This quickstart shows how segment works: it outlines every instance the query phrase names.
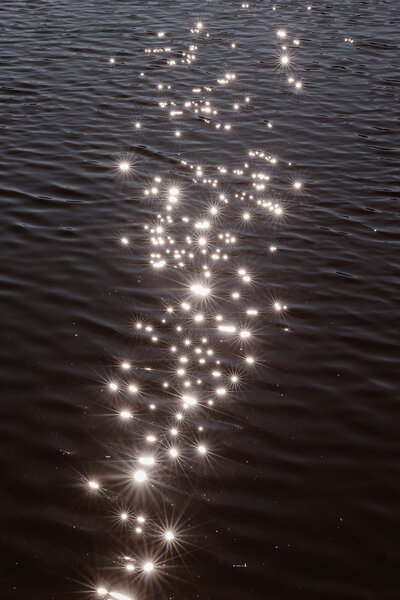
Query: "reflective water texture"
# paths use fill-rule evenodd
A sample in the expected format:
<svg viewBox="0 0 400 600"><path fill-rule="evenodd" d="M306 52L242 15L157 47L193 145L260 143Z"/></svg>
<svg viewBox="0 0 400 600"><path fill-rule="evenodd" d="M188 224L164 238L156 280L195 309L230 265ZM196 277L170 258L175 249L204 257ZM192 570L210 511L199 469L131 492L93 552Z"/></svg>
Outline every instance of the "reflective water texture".
<svg viewBox="0 0 400 600"><path fill-rule="evenodd" d="M395 154L399 99L398 5L395 1L293 2L237 2L44 0L38 3L4 0L0 6L1 84L1 377L3 384L0 426L2 516L0 579L1 598L36 599L105 598L231 600L299 599L382 600L398 598L399 456L396 391L398 274L398 168Z"/></svg>

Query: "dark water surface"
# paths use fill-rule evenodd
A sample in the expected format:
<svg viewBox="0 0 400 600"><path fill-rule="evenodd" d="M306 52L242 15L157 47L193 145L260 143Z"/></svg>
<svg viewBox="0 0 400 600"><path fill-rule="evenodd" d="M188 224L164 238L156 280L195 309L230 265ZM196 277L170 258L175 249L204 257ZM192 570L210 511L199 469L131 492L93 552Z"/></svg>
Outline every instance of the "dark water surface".
<svg viewBox="0 0 400 600"><path fill-rule="evenodd" d="M399 597L399 523L398 344L398 212L399 48L399 4L393 1L316 2L310 11L304 1L272 2L224 2L88 0L3 0L0 5L1 119L1 378L3 383L0 426L1 488L1 599L97 598L93 592L101 583L140 600L155 598L228 600L335 599L394 599ZM241 233L236 258L255 274L252 301L265 309L257 322L254 352L258 362L236 400L208 425L212 455L207 467L193 467L157 496L139 499L149 514L181 515L185 536L181 560L173 555L154 577L159 587L141 576L127 575L120 565L123 552L141 556L142 540L118 524L119 487L89 493L85 482L118 467L134 436L110 414L116 407L104 384L122 360L170 368L151 344L131 335L131 320L139 314L158 321L163 301L179 291L174 279L151 272L145 223L155 223L161 201L143 197L150 178L161 173L184 187L193 211L221 191L246 189L226 176L220 186L200 194L180 165L181 158L214 170L216 166L241 167L249 149L262 149L280 158L273 177L285 210L282 219L258 219ZM174 121L156 105L168 96L156 91L157 82L173 85L172 98L190 99L192 86L217 86L210 95L232 122L232 132L222 132L189 115ZM295 94L278 62L281 47L275 31L283 26L302 43L292 50L294 78L303 80L304 90ZM147 54L143 49L171 45L178 66L168 67L164 54ZM123 179L114 168L122 156L136 163L132 173ZM196 61L191 66L178 63L190 43L198 46ZM215 80L229 70L237 74L236 84L220 90ZM234 279L229 269L218 276L221 290L230 290ZM247 94L252 100L236 117L229 107ZM284 319L270 308L276 298L289 305ZM203 19L206 32L190 34L197 19ZM305 182L301 193L293 193L290 183L297 179ZM120 248L120 235L129 235L131 248ZM157 397L148 374L148 396ZM144 413L136 431L148 427ZM136 119L143 124L139 132L131 125ZM182 140L174 137L176 127L183 132ZM157 31L166 31L166 39L157 39Z"/></svg>

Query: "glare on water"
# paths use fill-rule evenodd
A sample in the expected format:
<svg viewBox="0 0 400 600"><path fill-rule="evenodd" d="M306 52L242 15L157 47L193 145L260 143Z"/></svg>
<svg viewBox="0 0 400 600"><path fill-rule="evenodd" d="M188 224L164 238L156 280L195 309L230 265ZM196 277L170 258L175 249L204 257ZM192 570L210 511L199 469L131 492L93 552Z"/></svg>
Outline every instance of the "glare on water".
<svg viewBox="0 0 400 600"><path fill-rule="evenodd" d="M273 313L276 319L283 319L288 306L280 299L264 301L255 291L259 282L250 255L241 250L242 243L259 221L279 223L287 213L285 200L275 187L275 173L282 161L262 148L243 148L242 158L233 154L232 165L226 159L217 166L205 156L201 164L183 152L190 129L184 125L193 118L206 135L218 138L222 150L235 140L236 127L250 118L253 99L240 87L244 69L232 63L206 80L199 69L197 83L182 96L174 90L177 83L174 73L201 63L201 46L211 35L211 24L204 19L189 25L187 42L180 49L167 31L153 29L152 38L158 43L144 47L145 54L163 56L166 62L158 69L141 70L139 76L151 86L156 114L170 124L168 141L186 178L160 171L143 181L141 201L157 209L142 230L148 242L140 245L133 233L118 235L118 243L125 250L139 247L138 253L151 267L154 278L168 273L172 287L163 291L164 300L158 315L137 317L130 327L141 344L151 344L158 358L146 366L138 365L132 357L120 357L117 371L107 380L108 396L113 403L110 413L120 417L112 425L132 432L132 442L120 464L121 490L117 492L121 504L115 513L120 527L131 527L137 541L137 558L127 560L122 567L136 583L137 594L132 596L103 584L94 591L104 599L129 600L145 597L147 579L158 579L162 558L184 544L184 527L163 511L157 510L155 491L162 495L164 487L170 485L169 475L183 469L189 479L197 467L208 468L216 453L215 441L208 435L207 426L218 410L226 411L233 396L252 376L261 363L255 352L257 328L266 313ZM295 55L301 43L285 27L277 28L270 43L276 45L276 61L285 73L285 85L293 91L303 90L303 81L295 76ZM131 154L122 156L115 166L120 179L131 180L140 169ZM136 135L152 134L147 118L129 122ZM97 499L105 492L106 473L101 484L95 479L86 480L86 485ZM303 191L303 181L288 178L287 194ZM241 49L236 41L227 40L232 62ZM147 393L150 372L160 392ZM187 190L188 179L197 190L195 201ZM152 514L151 520L136 511L138 501L147 514ZM264 127L267 136L275 125L267 120ZM251 10L251 3L242 3L236 10ZM159 375L156 364L161 356L164 367ZM278 248L271 243L265 249L274 254ZM113 55L107 61L114 67L118 62ZM144 423L146 428L138 435L136 429ZM147 552L150 542L155 549L153 554Z"/></svg>

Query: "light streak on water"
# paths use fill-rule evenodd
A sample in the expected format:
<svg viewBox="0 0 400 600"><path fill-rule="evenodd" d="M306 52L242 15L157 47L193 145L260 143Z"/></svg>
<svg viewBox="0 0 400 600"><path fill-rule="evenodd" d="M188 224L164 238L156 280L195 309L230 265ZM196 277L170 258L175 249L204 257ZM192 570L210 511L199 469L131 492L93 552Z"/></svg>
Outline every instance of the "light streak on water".
<svg viewBox="0 0 400 600"><path fill-rule="evenodd" d="M173 73L176 68L186 69L193 63L201 63L201 43L210 37L205 19L189 25L186 48L177 51L165 30L152 33L160 46L144 48L146 54L166 55L166 72L140 71L140 77L147 77L154 92L154 108L171 123L172 137L179 138L180 150L178 161L182 182L167 173L156 173L144 183L142 202L155 201L158 213L143 229L148 239L148 265L155 274L169 275L173 292L166 288L159 315L137 317L132 327L141 344L155 346L154 365L120 357L118 369L107 382L107 393L121 427L136 429L139 418L147 431L136 438L117 468L121 482L118 497L117 521L130 532L132 556L120 561L121 584L104 582L94 587L94 596L109 600L132 600L145 598L149 580L167 576L171 553L185 547L185 529L182 516L157 510L156 492L162 496L164 486L171 485L169 474L185 473L184 484L195 475L198 465L210 466L218 451L207 427L232 401L236 390L252 378L262 359L256 352L257 326L269 312L281 321L287 308L284 299L273 297L266 303L257 292L257 275L246 263L246 254L240 253L241 243L254 222L264 219L266 225L279 222L286 214L287 198L303 190L304 182L287 176L287 196L275 184L275 170L283 160L260 148L243 148L242 163L234 157L233 164L216 164L214 160L199 164L182 152L189 131L184 128L184 118L193 119L211 136L221 136L221 148L233 139L236 122L230 123L229 115L248 121L253 100L240 89L241 71L233 65L210 77L210 81L198 81L185 98L175 95ZM292 71L300 41L283 27L275 31L276 62L290 72L287 81L293 90L302 90L303 83ZM111 484L107 472L85 482L92 495L109 496ZM125 180L140 175L138 165L129 157L122 157L115 166L119 176ZM118 239L121 246L127 248L135 244L134 234L124 234ZM220 88L234 88L238 100L233 102L231 97L221 100ZM184 192L188 177L197 190L195 202ZM152 394L147 394L149 371L154 379ZM136 120L132 128L142 131L142 121ZM109 65L116 66L117 59L110 56ZM267 247L271 254L278 249L272 244ZM236 49L237 43L229 41L230 49ZM242 3L241 8L250 9L250 3ZM139 254L144 257L147 249L143 247ZM126 576L133 580L127 588ZM164 367L156 368L161 359ZM149 520L142 512L152 514ZM266 129L274 127L269 121Z"/></svg>

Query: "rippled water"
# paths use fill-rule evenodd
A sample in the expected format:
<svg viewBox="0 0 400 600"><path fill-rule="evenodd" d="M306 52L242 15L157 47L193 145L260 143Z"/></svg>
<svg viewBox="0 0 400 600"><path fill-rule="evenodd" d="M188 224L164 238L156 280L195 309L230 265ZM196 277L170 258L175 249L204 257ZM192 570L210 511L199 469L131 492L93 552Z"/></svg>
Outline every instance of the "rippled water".
<svg viewBox="0 0 400 600"><path fill-rule="evenodd" d="M318 2L308 11L306 2L231 2L67 0L34 2L3 0L0 7L1 47L1 188L2 194L1 377L3 381L0 428L2 493L1 588L4 599L98 597L92 591L104 580L137 598L256 600L298 598L389 599L398 597L399 488L396 377L398 277L398 190L399 23L397 2L370 1ZM142 542L116 520L117 490L90 494L85 481L117 470L122 450L133 446L132 433L109 414L115 408L104 384L122 360L168 368L152 345L132 335L132 318L159 319L163 302L180 291L175 279L151 272L146 223L155 223L161 202L144 198L143 189L159 173L182 185L194 211L214 196L211 188L201 193L179 162L183 159L213 171L219 164L241 169L249 149L262 149L279 157L275 183L285 208L282 219L259 219L241 231L236 260L244 261L256 278L250 299L262 307L254 349L258 363L236 399L208 425L212 453L209 466L190 469L190 484L183 475L148 504L149 514L181 515L185 537L180 558L168 559L156 584L122 572L121 552L141 553ZM233 130L220 132L191 116L171 120L156 104L164 98L154 87L161 82L173 85L173 98L190 99L192 86L214 85L227 70L237 73L235 84L211 94L229 117ZM300 93L294 93L279 62L280 44L275 32L282 27L302 42L293 51L293 73L304 82ZM198 44L197 59L192 65L167 66L165 55L144 53L144 49L171 45L177 57L191 43ZM114 167L123 158L135 163L132 173L123 179ZM270 309L276 298L289 306L284 319ZM228 108L248 95L252 100L237 116ZM220 278L221 290L230 289L232 274L227 270ZM290 193L291 181L304 181L301 193ZM189 33L199 19L205 23L203 33ZM123 249L118 240L127 234L132 246ZM227 192L231 183L227 177L216 190ZM151 373L147 383L150 395L154 393ZM175 139L176 122L184 135ZM143 126L137 132L131 124L138 120Z"/></svg>

